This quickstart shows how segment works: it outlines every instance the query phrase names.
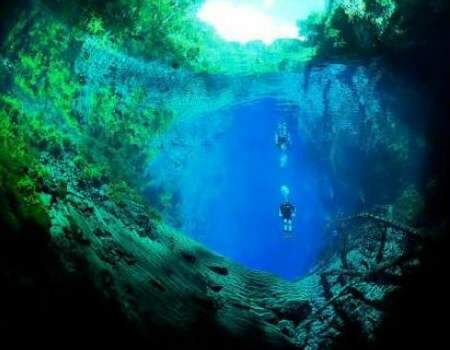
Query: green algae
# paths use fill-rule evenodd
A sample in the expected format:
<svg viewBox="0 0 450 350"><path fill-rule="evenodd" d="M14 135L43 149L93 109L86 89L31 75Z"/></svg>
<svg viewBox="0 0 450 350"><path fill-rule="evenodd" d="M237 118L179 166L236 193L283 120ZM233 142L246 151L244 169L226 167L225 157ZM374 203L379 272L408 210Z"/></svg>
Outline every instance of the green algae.
<svg viewBox="0 0 450 350"><path fill-rule="evenodd" d="M0 190L2 194L0 202L1 222L8 228L18 231L29 222L44 228L48 228L50 224L47 214L47 210L39 197L39 185L47 174L45 168L37 162L36 156L31 154L31 150L27 141L27 136L22 133L22 129L13 121L3 108L7 109L4 105L0 112ZM9 113L14 114L10 109Z"/></svg>
<svg viewBox="0 0 450 350"><path fill-rule="evenodd" d="M90 95L87 115L81 116L77 107L83 87L83 79L74 70L73 63L70 58L76 47L81 33L76 29L70 31L65 24L44 15L34 13L32 17L24 18L18 23L4 43L6 57L15 63L8 82L9 86L1 96L5 123L14 119L16 131L20 133L23 139L21 143L37 153L48 154L53 158L72 157L82 176L80 182L99 185L115 179L132 178L142 171L154 151L143 146L151 137L169 123L171 118L170 112L162 108L147 106L141 109L135 108L143 96L139 89L125 98L119 98L110 86L101 87ZM28 40L25 45L19 41L14 40L24 28L28 28ZM10 142L17 142L11 139L10 128L5 127L3 137ZM41 166L51 178L53 169L51 165ZM19 148L13 158L13 163L21 163Z"/></svg>

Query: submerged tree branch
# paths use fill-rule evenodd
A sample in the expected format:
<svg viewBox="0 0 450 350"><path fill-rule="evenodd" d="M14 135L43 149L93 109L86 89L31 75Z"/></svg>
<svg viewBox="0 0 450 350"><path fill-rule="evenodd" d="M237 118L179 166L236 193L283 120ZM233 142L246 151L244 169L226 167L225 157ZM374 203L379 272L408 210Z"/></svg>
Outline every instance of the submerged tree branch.
<svg viewBox="0 0 450 350"><path fill-rule="evenodd" d="M306 319L305 319L301 325L304 326L309 324L319 317L326 308L333 304L339 299L343 297L354 288L358 283L371 281L375 277L386 270L395 267L412 259L415 256L412 254L406 254L378 265L372 270L366 273L361 272L357 271L347 270L338 270L326 271L320 274L326 278L326 276L345 276L356 277L353 280L341 288L339 292L333 296L323 305Z"/></svg>
<svg viewBox="0 0 450 350"><path fill-rule="evenodd" d="M419 240L423 240L423 236L419 230L395 221L384 218L373 214L367 213L361 213L356 215L336 220L342 222L346 222L353 221L359 219L365 219L370 220L384 224L386 227L390 227L397 230L402 231L410 237Z"/></svg>

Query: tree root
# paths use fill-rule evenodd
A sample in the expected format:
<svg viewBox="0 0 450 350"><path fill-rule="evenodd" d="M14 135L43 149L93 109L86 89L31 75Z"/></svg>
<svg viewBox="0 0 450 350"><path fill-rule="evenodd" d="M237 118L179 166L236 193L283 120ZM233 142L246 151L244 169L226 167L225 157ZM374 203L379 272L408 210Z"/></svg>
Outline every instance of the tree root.
<svg viewBox="0 0 450 350"><path fill-rule="evenodd" d="M333 296L323 305L300 324L302 326L306 326L318 318L326 308L335 303L339 299L350 293L352 289L356 287L358 283L371 281L378 275L390 268L397 266L410 260L414 257L412 254L407 254L378 265L377 267L370 271L365 273L351 270L338 270L326 271L320 274L325 278L330 275L339 276L343 276L356 277L352 281L345 285L338 293Z"/></svg>
<svg viewBox="0 0 450 350"><path fill-rule="evenodd" d="M339 222L346 222L353 221L359 219L365 219L370 220L381 223L387 227L391 227L392 228L403 232L410 237L419 240L423 240L424 238L420 230L411 227L398 222L368 213L361 213L356 215L336 220Z"/></svg>

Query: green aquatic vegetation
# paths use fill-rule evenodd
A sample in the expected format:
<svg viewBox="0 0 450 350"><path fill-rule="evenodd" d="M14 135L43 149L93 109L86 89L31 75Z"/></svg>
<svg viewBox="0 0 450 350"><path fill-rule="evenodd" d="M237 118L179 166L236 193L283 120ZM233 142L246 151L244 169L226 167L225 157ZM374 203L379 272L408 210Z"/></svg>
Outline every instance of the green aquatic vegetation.
<svg viewBox="0 0 450 350"><path fill-rule="evenodd" d="M82 111L77 108L84 83L74 71L73 64L70 58L73 53L75 31L70 31L52 17L35 18L30 28L30 44L20 47L12 46L17 50L9 52L10 57L15 57L12 85L8 93L1 96L5 109L10 111L18 120L26 145L40 152L46 152L55 159L73 156L78 158L77 163L83 182L91 184L98 184L106 182L112 177L119 179L125 177L136 179L143 177L141 173L157 150L148 147L150 139L168 125L174 116L167 108L160 106L154 107L145 102L146 94L141 87L123 97L111 86L91 89L85 100L88 106L87 111ZM89 29L92 35L104 35L102 19L92 19ZM80 158L84 158L86 162L80 162Z"/></svg>
<svg viewBox="0 0 450 350"><path fill-rule="evenodd" d="M111 176L111 171L108 163L103 163L97 160L89 160L83 152L78 152L72 159L78 175L77 180L78 185L84 189L95 188L99 188L104 185L108 184L112 181Z"/></svg>
<svg viewBox="0 0 450 350"><path fill-rule="evenodd" d="M18 62L16 65L16 73L14 78L14 82L18 88L20 92L24 93L27 97L35 97L37 91L39 86L38 85L43 74L43 59L42 54L37 54L33 56L28 54L20 53L19 56Z"/></svg>
<svg viewBox="0 0 450 350"><path fill-rule="evenodd" d="M46 90L48 98L54 101L55 106L63 115L66 121L68 121L74 126L73 111L73 104L78 92L80 88L80 84L75 80L73 74L67 66L67 64L61 61L54 61L49 64L47 74L47 88Z"/></svg>
<svg viewBox="0 0 450 350"><path fill-rule="evenodd" d="M4 111L9 114L9 117L15 120L18 128L22 136L24 143L37 152L47 152L57 159L65 153L73 152L76 148L76 144L71 136L63 131L57 124L50 123L43 112L26 111L22 101L9 95L0 96L0 100Z"/></svg>
<svg viewBox="0 0 450 350"><path fill-rule="evenodd" d="M130 187L128 183L124 181L116 181L112 183L111 183L107 190L109 198L119 206L123 206L125 205L125 201L129 199L130 198L139 198L139 200L141 200L134 190Z"/></svg>
<svg viewBox="0 0 450 350"><path fill-rule="evenodd" d="M72 42L73 38L72 33L62 22L48 18L46 21L34 20L32 26L27 34L30 40L29 50L33 53L41 52L45 52L47 57L51 58L59 54L64 50L68 49ZM44 51L40 49L44 47L48 49Z"/></svg>
<svg viewBox="0 0 450 350"><path fill-rule="evenodd" d="M69 121L72 110L72 103L80 87L72 72L71 63L68 58L71 53L71 49L74 44L74 37L73 32L68 30L63 24L57 21L45 18L41 20L35 20L28 33L29 39L29 44L13 52L11 50L11 56L18 56L15 60L14 79L15 84L19 91L26 94L27 98L40 99L46 99L52 102L55 108Z"/></svg>
<svg viewBox="0 0 450 350"><path fill-rule="evenodd" d="M90 18L87 24L87 31L92 34L95 35L104 34L105 31L104 24L103 20L101 18L94 16L91 18Z"/></svg>
<svg viewBox="0 0 450 350"><path fill-rule="evenodd" d="M131 178L141 175L154 152L149 146L149 142L153 136L166 127L173 117L169 110L144 107L140 107L137 103L142 97L142 91L137 91L128 97L121 97L111 87L103 87L92 98L90 111L86 117L86 124L84 145L92 156L110 165L111 170L114 176L121 174L130 174Z"/></svg>
<svg viewBox="0 0 450 350"><path fill-rule="evenodd" d="M130 185L130 183L122 180L115 181L111 181L106 188L106 192L110 200L118 206L123 208L131 205L131 209L136 206L145 211L151 219L156 220L160 220L161 216L160 212L152 207L149 206L137 189ZM154 203L150 203L150 205L154 205Z"/></svg>
<svg viewBox="0 0 450 350"><path fill-rule="evenodd" d="M80 167L81 171L81 179L88 185L97 187L109 181L109 170L106 165L100 164L89 164L87 161L84 166Z"/></svg>
<svg viewBox="0 0 450 350"><path fill-rule="evenodd" d="M80 84L75 80L72 72L70 71L68 63L63 61L59 56L52 59L45 58L42 54L31 55L24 53L20 53L14 81L20 93L24 93L29 98L34 98L36 103L38 99L45 99L53 103L53 107L60 116L67 122L73 125L73 104L78 92L80 88Z"/></svg>
<svg viewBox="0 0 450 350"><path fill-rule="evenodd" d="M36 224L42 227L47 227L49 223L45 208L42 203L39 196L39 185L46 174L46 169L38 163L31 150L26 143L25 138L17 124L15 124L10 115L2 108L0 108L0 191L2 195L0 199L0 220L10 228L19 230L22 225L30 223Z"/></svg>

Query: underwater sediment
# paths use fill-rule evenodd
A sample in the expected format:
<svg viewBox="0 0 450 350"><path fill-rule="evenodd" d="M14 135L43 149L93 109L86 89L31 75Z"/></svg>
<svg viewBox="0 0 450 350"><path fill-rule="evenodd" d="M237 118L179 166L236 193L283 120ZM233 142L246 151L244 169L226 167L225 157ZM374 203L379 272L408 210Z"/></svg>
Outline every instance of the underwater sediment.
<svg viewBox="0 0 450 350"><path fill-rule="evenodd" d="M297 23L309 41L279 40L268 46L255 42L243 45L224 41L195 17L202 0L118 1L7 1L1 14L0 89L0 335L19 343L31 339L42 345L65 341L82 346L88 340L102 345L124 342L161 348L332 349L425 348L444 338L444 325L433 315L448 306L445 262L449 212L448 163L449 4L445 1L361 0L329 1L325 10ZM224 110L271 98L289 107L307 151L327 177L333 190L324 203L327 214L321 250L308 273L289 281L268 272L254 271L214 252L184 232L181 223L193 208L181 214L179 196L190 183L181 181L192 155L230 127ZM169 166L154 166L161 155L167 156ZM201 120L209 120L206 128L190 128ZM200 207L195 202L186 208Z"/></svg>

